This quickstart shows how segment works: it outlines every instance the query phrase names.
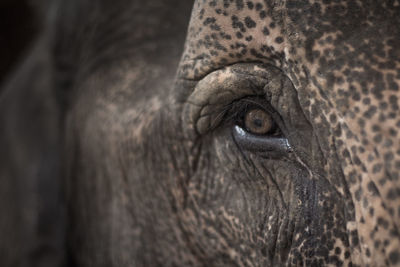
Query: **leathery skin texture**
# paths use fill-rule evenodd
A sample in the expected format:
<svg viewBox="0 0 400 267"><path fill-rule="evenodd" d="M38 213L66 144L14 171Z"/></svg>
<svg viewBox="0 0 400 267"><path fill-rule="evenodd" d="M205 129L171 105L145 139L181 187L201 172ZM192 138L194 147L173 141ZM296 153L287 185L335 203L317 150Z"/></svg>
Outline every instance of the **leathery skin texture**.
<svg viewBox="0 0 400 267"><path fill-rule="evenodd" d="M371 1L347 0L187 0L109 1L60 1L51 34L52 90L56 92L61 132L59 136L63 186L65 190L67 259L72 266L400 266L400 90L400 2L396 0ZM255 110L274 123L270 133L254 134L246 119L248 112ZM253 125L263 125L259 119Z"/></svg>

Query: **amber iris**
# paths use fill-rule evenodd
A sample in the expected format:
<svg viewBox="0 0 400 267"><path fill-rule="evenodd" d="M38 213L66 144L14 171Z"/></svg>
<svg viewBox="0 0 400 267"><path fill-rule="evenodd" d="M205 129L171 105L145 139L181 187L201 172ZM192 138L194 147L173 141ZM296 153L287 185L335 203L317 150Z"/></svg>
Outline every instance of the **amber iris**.
<svg viewBox="0 0 400 267"><path fill-rule="evenodd" d="M261 109L253 109L246 113L245 117L244 118L244 127L245 125L247 131L254 134L260 135L264 135L269 133L273 128L273 120L270 114L268 114L265 110Z"/></svg>

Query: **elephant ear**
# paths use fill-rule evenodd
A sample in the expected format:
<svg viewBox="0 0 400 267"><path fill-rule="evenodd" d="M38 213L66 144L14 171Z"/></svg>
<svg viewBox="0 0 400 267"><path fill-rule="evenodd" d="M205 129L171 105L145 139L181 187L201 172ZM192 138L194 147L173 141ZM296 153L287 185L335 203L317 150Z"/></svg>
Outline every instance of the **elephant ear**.
<svg viewBox="0 0 400 267"><path fill-rule="evenodd" d="M0 200L0 266L57 266L61 265L63 246L63 234L62 217L64 213L61 203L60 184L60 146L59 115L60 111L56 100L53 94L50 51L49 46L48 33L44 32L35 44L18 70L5 84L1 91L0 100Z"/></svg>

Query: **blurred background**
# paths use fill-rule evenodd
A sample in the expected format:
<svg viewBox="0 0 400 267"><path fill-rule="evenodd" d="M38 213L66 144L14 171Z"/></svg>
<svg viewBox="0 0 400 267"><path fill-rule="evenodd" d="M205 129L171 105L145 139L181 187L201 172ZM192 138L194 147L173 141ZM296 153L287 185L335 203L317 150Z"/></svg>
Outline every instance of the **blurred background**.
<svg viewBox="0 0 400 267"><path fill-rule="evenodd" d="M44 0L0 0L0 84L3 84L6 78L17 66L19 62L23 59L25 54L42 28L46 10L50 1Z"/></svg>
<svg viewBox="0 0 400 267"><path fill-rule="evenodd" d="M59 222L60 218L52 213L47 215L48 206L54 204L56 210L59 206L57 201L58 191L48 185L54 184L57 186L59 181L40 172L43 166L52 166L51 157L45 158L51 138L51 133L47 134L47 122L44 118L53 111L46 108L45 101L38 101L41 97L40 93L43 88L40 83L42 79L31 79L41 71L38 67L31 77L25 73L16 75L16 71L20 72L22 63L26 64L28 56L42 32L49 13L50 5L53 0L0 0L0 152L0 267L52 267L61 266L62 259L57 252L63 253L63 240L61 234L63 229ZM28 166L40 166L33 169ZM36 162L43 162L42 166Z"/></svg>

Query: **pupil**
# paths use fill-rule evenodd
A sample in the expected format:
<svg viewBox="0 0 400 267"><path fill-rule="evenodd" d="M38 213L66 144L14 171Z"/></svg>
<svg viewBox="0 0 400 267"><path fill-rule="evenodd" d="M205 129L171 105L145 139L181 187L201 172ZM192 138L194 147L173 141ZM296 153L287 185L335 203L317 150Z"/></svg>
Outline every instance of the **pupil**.
<svg viewBox="0 0 400 267"><path fill-rule="evenodd" d="M263 121L260 119L255 119L253 122L254 126L259 128L263 126Z"/></svg>

